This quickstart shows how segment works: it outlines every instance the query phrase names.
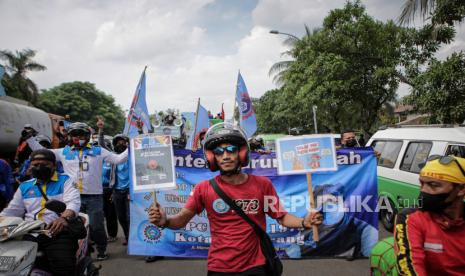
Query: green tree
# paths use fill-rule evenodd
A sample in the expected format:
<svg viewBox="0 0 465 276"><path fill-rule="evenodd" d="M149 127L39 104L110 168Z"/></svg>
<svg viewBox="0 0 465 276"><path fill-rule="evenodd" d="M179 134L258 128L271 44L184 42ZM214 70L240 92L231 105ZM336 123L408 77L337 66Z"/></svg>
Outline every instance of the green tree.
<svg viewBox="0 0 465 276"><path fill-rule="evenodd" d="M451 26L458 21L458 23L462 22L465 17L465 2L456 0L406 0L399 18L399 22L402 24L408 24L413 20L418 12L423 20L429 19L433 26L441 25L445 24Z"/></svg>
<svg viewBox="0 0 465 276"><path fill-rule="evenodd" d="M298 44L302 44L302 40L297 37L290 35L289 34L287 38L284 42L284 44L291 48L280 54L281 56L291 58L288 60L280 61L273 64L269 71L269 76L273 76L273 80L276 84L280 86L284 84L285 80L285 73L293 63L295 59L298 54ZM305 26L305 37L309 37L316 33L320 29L313 29L313 33L306 24Z"/></svg>
<svg viewBox="0 0 465 276"><path fill-rule="evenodd" d="M444 61L433 59L429 68L415 79L411 94L404 99L408 103L414 105L417 111L424 114L430 114L432 118L431 122L446 123L463 123L465 119L465 56L463 52L458 53L454 53Z"/></svg>
<svg viewBox="0 0 465 276"><path fill-rule="evenodd" d="M286 133L288 128L287 120L283 117L287 114L286 113L280 112L276 109L279 107L279 103L283 100L279 97L282 95L282 90L278 89L268 91L258 99L254 100L253 103L257 118L257 133Z"/></svg>
<svg viewBox="0 0 465 276"><path fill-rule="evenodd" d="M25 50L13 52L6 50L0 51L0 59L7 61L4 65L6 72L2 81L7 95L28 101L34 104L37 102L38 94L38 89L36 84L25 75L31 71L41 71L46 70L46 67L32 60L36 53L34 50L28 49L23 49Z"/></svg>
<svg viewBox="0 0 465 276"><path fill-rule="evenodd" d="M426 26L419 30L401 27L390 21L384 23L369 16L360 2L347 2L344 8L332 10L324 20L322 28L317 31L307 35L291 50L296 59L282 72L283 85L279 103L274 103L275 107L272 111L286 113L274 116L284 117L289 128L298 127L302 128L304 133L313 133L312 108L315 104L318 108L317 116L319 132L340 132L347 128L361 130L369 135L375 131L380 124L389 120L389 104L395 101L397 88L400 82L414 85L414 79L429 60L444 42L451 41L454 35L453 29L448 27L441 28L436 40L431 40L431 26ZM268 115L260 115L267 120L263 124L269 121Z"/></svg>
<svg viewBox="0 0 465 276"><path fill-rule="evenodd" d="M50 89L42 91L37 106L47 112L62 115L69 114L72 121L78 121L85 122L95 128L96 126L96 116L102 116L105 121L105 132L110 135L121 133L124 126L124 113L121 107L115 103L114 98L97 89L94 84L88 82L84 82L74 81L76 82L64 83Z"/></svg>
<svg viewBox="0 0 465 276"><path fill-rule="evenodd" d="M400 63L401 53L401 42L399 36L401 28L395 25L392 21L385 23L378 21L367 15L363 6L358 2L352 3L348 2L344 8L334 10L324 19L323 26L320 30L312 35L303 38L303 44L297 45L295 62L289 67L285 75L284 95L289 103L286 109L299 120L298 124L290 127L304 127L304 131L311 132L312 105L318 106L318 116L320 132L326 129L332 132L340 132L347 128L363 129L368 134L373 132L378 119L378 114L384 105L394 99L399 81L397 67Z"/></svg>

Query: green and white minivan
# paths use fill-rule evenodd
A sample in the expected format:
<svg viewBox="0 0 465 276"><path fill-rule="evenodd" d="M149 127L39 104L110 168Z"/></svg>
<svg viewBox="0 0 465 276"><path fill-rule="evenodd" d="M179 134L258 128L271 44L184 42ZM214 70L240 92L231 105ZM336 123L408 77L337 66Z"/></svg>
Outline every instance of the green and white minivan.
<svg viewBox="0 0 465 276"><path fill-rule="evenodd" d="M385 208L380 209L380 218L385 228L390 231L393 229L395 216L399 208L411 207L418 203L417 200L419 192L419 173L425 162L428 156L437 154L442 155L453 155L465 158L465 127L459 126L405 126L385 129L377 131L368 141L367 146L371 146L376 151L380 153L377 170L378 176L378 194L381 202L389 204L393 211L392 213Z"/></svg>

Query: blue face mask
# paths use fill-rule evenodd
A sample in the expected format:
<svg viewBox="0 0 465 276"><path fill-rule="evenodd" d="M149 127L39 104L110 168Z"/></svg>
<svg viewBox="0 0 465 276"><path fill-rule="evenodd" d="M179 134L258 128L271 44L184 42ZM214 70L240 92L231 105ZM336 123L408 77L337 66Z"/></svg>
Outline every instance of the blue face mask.
<svg viewBox="0 0 465 276"><path fill-rule="evenodd" d="M323 207L323 211L324 215L323 224L328 225L333 225L338 223L343 219L345 212L344 214L343 206L336 203L331 203L327 202L329 203L324 203Z"/></svg>

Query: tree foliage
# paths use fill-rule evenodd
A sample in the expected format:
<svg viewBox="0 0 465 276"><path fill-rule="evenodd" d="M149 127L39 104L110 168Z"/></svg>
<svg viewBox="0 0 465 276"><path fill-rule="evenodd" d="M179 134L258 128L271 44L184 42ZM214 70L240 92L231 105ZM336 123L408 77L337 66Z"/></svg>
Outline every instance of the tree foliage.
<svg viewBox="0 0 465 276"><path fill-rule="evenodd" d="M413 20L418 12L423 20L430 19L432 25L436 26L445 24L451 26L455 24L453 23L458 23L462 22L465 15L465 2L456 0L406 0L399 18L399 22L402 24L408 24Z"/></svg>
<svg viewBox="0 0 465 276"><path fill-rule="evenodd" d="M42 91L37 106L47 112L62 115L69 114L72 121L86 122L93 127L96 127L96 116L102 116L105 121L105 132L110 135L122 132L124 125L124 113L121 107L115 104L114 98L97 89L94 84L88 82L84 82L74 81L76 82L64 83L50 89Z"/></svg>
<svg viewBox="0 0 465 276"><path fill-rule="evenodd" d="M41 71L46 70L46 67L32 60L36 53L34 50L28 49L23 49L25 50L13 52L6 50L0 51L0 59L6 61L4 65L6 72L2 81L2 84L5 88L6 94L10 96L28 101L34 104L37 102L38 94L38 89L36 84L25 75L31 71Z"/></svg>
<svg viewBox="0 0 465 276"><path fill-rule="evenodd" d="M378 117L378 113L385 104L395 99L395 94L399 81L397 67L400 63L401 53L400 28L392 22L384 23L375 20L366 14L364 7L359 2L346 4L344 8L333 10L324 20L322 28L310 35L305 36L299 44L293 49L296 59L284 74L283 98L286 99L282 110L294 117L288 120L291 127L303 127L304 132L310 133L313 129L312 116L312 106L317 105L320 132L324 131L339 132L347 128L359 128L371 134Z"/></svg>
<svg viewBox="0 0 465 276"><path fill-rule="evenodd" d="M414 105L417 111L424 114L430 114L433 122L444 123L463 123L465 119L465 56L463 52L458 53L454 53L444 61L432 60L431 64L427 70L415 78L413 88L410 95L405 98L406 102Z"/></svg>
<svg viewBox="0 0 465 276"><path fill-rule="evenodd" d="M322 28L309 32L300 40L294 43L292 48L286 53L295 59L283 65L279 63L272 67L272 72L279 72L278 79L283 84L280 90L267 92L260 100L259 112L272 112L272 114L258 114L260 126L266 129L285 129L299 127L306 133L313 133L312 106L317 105L317 118L319 132L330 132L337 133L347 129L356 129L371 135L378 126L392 120L392 105L396 100L396 92L400 82L413 86L417 83L414 79L421 73L441 44L450 42L456 34L451 26L443 26L438 29L426 24L422 29L407 28L396 25L393 21L381 22L369 16L359 1L345 3L344 8L332 10L324 20ZM437 31L436 39L432 39L431 31ZM272 121L274 126L269 126Z"/></svg>

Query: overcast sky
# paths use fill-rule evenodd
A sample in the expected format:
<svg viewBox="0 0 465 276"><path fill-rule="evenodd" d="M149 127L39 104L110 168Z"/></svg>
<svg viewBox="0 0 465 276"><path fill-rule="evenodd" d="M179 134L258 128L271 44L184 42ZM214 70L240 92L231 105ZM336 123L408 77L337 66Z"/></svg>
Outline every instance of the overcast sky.
<svg viewBox="0 0 465 276"><path fill-rule="evenodd" d="M37 51L36 61L48 67L46 71L30 74L41 90L51 88L64 82L85 81L95 83L97 88L114 96L117 102L125 109L129 108L142 69L147 65L147 97L149 112L174 108L184 111L195 111L198 96L206 108L217 114L224 102L227 117L231 116L238 70L240 70L252 97L260 97L268 90L276 87L268 75L268 71L272 64L283 59L280 55L285 49L282 43L286 37L268 33L272 28L299 36L304 35L304 23L312 29L320 26L323 19L331 9L343 7L345 0L190 0L177 1L135 0L130 1L116 0L99 1L83 0L66 1L56 0L0 0L0 49L15 50L29 48ZM405 0L364 0L365 5L369 14L380 20L396 19ZM464 27L460 25L455 43L442 48L439 56L446 56L453 51L463 50L465 43Z"/></svg>

